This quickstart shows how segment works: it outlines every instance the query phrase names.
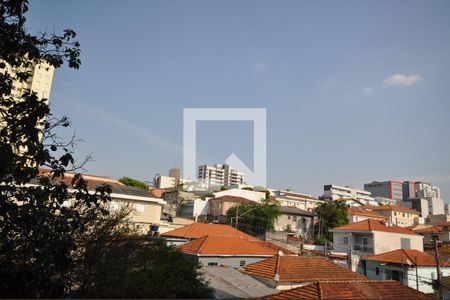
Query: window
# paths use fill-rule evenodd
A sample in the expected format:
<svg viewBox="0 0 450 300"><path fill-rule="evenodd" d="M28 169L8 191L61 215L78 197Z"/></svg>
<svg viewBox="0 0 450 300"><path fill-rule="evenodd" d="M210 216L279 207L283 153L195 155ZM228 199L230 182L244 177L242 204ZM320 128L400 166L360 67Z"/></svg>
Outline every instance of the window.
<svg viewBox="0 0 450 300"><path fill-rule="evenodd" d="M289 221L291 218L291 216L289 214L288 217Z"/></svg>
<svg viewBox="0 0 450 300"><path fill-rule="evenodd" d="M342 245L343 244L344 245L348 245L349 241L349 238L347 237L343 237Z"/></svg>
<svg viewBox="0 0 450 300"><path fill-rule="evenodd" d="M208 266L216 266L219 264L216 262L210 262L209 261Z"/></svg>
<svg viewBox="0 0 450 300"><path fill-rule="evenodd" d="M245 260L241 260L239 266L240 264L240 268L241 267L245 266L246 262Z"/></svg>
<svg viewBox="0 0 450 300"><path fill-rule="evenodd" d="M376 275L380 275L380 271L379 267L376 267L375 271Z"/></svg>
<svg viewBox="0 0 450 300"><path fill-rule="evenodd" d="M293 221L297 221L297 216L293 216Z"/></svg>
<svg viewBox="0 0 450 300"><path fill-rule="evenodd" d="M401 238L401 249L411 249L411 242L409 238Z"/></svg>
<svg viewBox="0 0 450 300"><path fill-rule="evenodd" d="M146 206L147 205L143 204L138 203L137 205L136 203L136 211L141 212L139 213L144 213L146 210Z"/></svg>
<svg viewBox="0 0 450 300"><path fill-rule="evenodd" d="M363 245L368 245L368 238L367 237L363 237L362 240Z"/></svg>

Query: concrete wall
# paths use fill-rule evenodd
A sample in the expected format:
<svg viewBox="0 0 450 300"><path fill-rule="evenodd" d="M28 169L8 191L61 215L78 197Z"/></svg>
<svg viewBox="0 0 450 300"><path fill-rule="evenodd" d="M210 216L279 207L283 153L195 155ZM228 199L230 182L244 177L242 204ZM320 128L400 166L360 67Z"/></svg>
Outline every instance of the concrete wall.
<svg viewBox="0 0 450 300"><path fill-rule="evenodd" d="M312 219L312 217L308 217L299 215L283 213L280 216L276 221L274 226L276 231L284 231L289 224L291 228L295 233L299 235L303 235L307 234L311 227Z"/></svg>
<svg viewBox="0 0 450 300"><path fill-rule="evenodd" d="M405 234L391 233L375 231L374 234L374 254L378 254L395 250L401 249L401 238L405 238L410 239L410 245L411 245L410 249L414 249L416 250L423 251L423 236L419 235L409 235Z"/></svg>
<svg viewBox="0 0 450 300"><path fill-rule="evenodd" d="M258 257L250 256L202 256L198 257L199 264L200 263L205 266L208 266L209 263L217 263L217 265L229 266L230 267L239 268L247 265L253 263L269 258L271 256L262 256ZM245 265L241 265L241 261L243 261Z"/></svg>
<svg viewBox="0 0 450 300"><path fill-rule="evenodd" d="M266 195L265 192L254 191L246 190L234 189L230 189L228 190L220 191L213 193L216 199L217 198L223 196L234 196L241 197L257 202L261 202L261 200L264 200Z"/></svg>

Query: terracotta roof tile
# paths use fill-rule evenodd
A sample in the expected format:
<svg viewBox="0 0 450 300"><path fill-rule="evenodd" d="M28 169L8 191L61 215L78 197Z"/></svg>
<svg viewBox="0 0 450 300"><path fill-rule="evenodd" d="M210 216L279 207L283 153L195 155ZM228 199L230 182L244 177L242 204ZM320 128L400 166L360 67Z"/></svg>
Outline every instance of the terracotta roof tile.
<svg viewBox="0 0 450 300"><path fill-rule="evenodd" d="M409 249L400 249L392 251L375 255L367 256L363 257L364 260L378 261L390 263L402 264L412 266L416 266L416 258L417 260L417 266L435 266L436 262L435 257L431 255L417 250ZM443 266L445 265L445 261L442 261L441 264Z"/></svg>
<svg viewBox="0 0 450 300"><path fill-rule="evenodd" d="M371 210L365 209L361 207L351 207L347 208L347 214L350 215L355 215L368 217L373 218L386 220L387 218L387 217L380 214Z"/></svg>
<svg viewBox="0 0 450 300"><path fill-rule="evenodd" d="M376 210L390 210L400 212L404 212L414 214L419 214L416 210L398 205L391 205L387 204L385 205L376 206L372 205L364 205L360 207L362 208Z"/></svg>
<svg viewBox="0 0 450 300"><path fill-rule="evenodd" d="M256 202L249 199L242 197L237 196L233 196L225 195L226 196L222 196L215 198L210 199L210 201L224 201L241 202Z"/></svg>
<svg viewBox="0 0 450 300"><path fill-rule="evenodd" d="M418 235L418 234L408 229L403 228L395 225L387 226L381 221L372 219L368 219L362 221L337 227L332 229L332 231L345 231L343 230L352 231L380 231L385 232L405 234L414 235Z"/></svg>
<svg viewBox="0 0 450 300"><path fill-rule="evenodd" d="M267 278L270 278L279 282L308 282L338 279L341 280L366 280L367 278L361 274L350 271L329 261L322 257L310 256L278 256L250 264L243 268L241 271L250 275Z"/></svg>
<svg viewBox="0 0 450 300"><path fill-rule="evenodd" d="M256 238L232 227L228 225L221 224L201 223L195 223L167 232L160 236L167 237L173 237L190 239L194 239L202 237L208 235L213 235L234 236L243 237L254 240Z"/></svg>
<svg viewBox="0 0 450 300"><path fill-rule="evenodd" d="M251 255L270 256L278 254L278 250L267 246L254 240L248 240L247 238L234 236L230 236L208 235L177 247L177 249L184 253L198 255Z"/></svg>
<svg viewBox="0 0 450 300"><path fill-rule="evenodd" d="M340 281L318 282L307 285L264 297L261 299L398 299L402 300L417 299L435 299L430 295L428 295L408 287L397 281L391 280L380 281L370 280L366 280L364 281Z"/></svg>

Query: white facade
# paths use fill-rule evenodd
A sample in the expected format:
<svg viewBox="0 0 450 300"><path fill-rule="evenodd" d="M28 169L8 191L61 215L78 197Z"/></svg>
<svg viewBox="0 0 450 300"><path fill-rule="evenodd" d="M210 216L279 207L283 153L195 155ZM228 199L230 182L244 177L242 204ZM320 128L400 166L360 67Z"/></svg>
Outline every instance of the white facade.
<svg viewBox="0 0 450 300"><path fill-rule="evenodd" d="M429 184L431 183L420 182L416 182L416 197L419 198L427 198L429 197L440 198L440 191L439 187Z"/></svg>
<svg viewBox="0 0 450 300"><path fill-rule="evenodd" d="M347 186L341 186L330 184L332 185L325 185L324 187L323 200L336 200L350 198L360 202L363 204L367 204L371 205L375 202L373 197L372 197L370 192L354 188Z"/></svg>
<svg viewBox="0 0 450 300"><path fill-rule="evenodd" d="M419 278L419 291L426 293L433 293L434 291L431 285L426 282L437 279L436 267L426 266L418 266L416 274L416 267L405 266L399 266L391 264L382 263L377 261L368 261L366 263L366 276L371 280L390 280L396 278L392 275L399 274L402 283L411 288L416 289L417 285L416 278ZM450 267L441 267L440 269L442 276L450 276Z"/></svg>
<svg viewBox="0 0 450 300"><path fill-rule="evenodd" d="M389 198L381 197L375 197L374 199L378 204L379 205L395 205L397 204L397 200Z"/></svg>
<svg viewBox="0 0 450 300"><path fill-rule="evenodd" d="M245 173L237 171L228 165L216 164L212 166L205 165L199 166L198 171L198 181L206 183L209 186L228 186L245 184Z"/></svg>
<svg viewBox="0 0 450 300"><path fill-rule="evenodd" d="M265 193L265 192L246 190L238 189L229 189L227 190L219 191L213 193L214 197L216 198L224 196L233 196L245 198L252 201L259 202L260 202L265 199L266 194Z"/></svg>
<svg viewBox="0 0 450 300"><path fill-rule="evenodd" d="M155 178L155 182L156 188L164 189L165 188L171 188L176 186L176 178L167 176L162 176L160 175Z"/></svg>
<svg viewBox="0 0 450 300"><path fill-rule="evenodd" d="M276 191L272 191L273 197L279 202L281 206L291 207L295 207L307 211L312 212L319 204L324 203L324 200L320 200L311 196L312 195L302 194L289 191L277 190Z"/></svg>

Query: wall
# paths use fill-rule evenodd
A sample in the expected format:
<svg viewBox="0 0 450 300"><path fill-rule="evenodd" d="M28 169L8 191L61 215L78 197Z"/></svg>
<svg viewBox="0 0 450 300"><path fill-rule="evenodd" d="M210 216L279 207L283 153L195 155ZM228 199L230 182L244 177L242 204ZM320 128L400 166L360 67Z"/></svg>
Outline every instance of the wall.
<svg viewBox="0 0 450 300"><path fill-rule="evenodd" d="M275 226L275 231L284 231L286 227L286 226L290 225L291 229L298 235L302 235L302 236L308 233L311 227L312 219L312 217L283 213L277 218L274 228Z"/></svg>
<svg viewBox="0 0 450 300"><path fill-rule="evenodd" d="M265 192L254 191L246 190L234 189L230 189L228 190L220 191L213 193L216 199L217 198L223 196L233 196L242 197L252 201L259 202L264 199L266 195Z"/></svg>
<svg viewBox="0 0 450 300"><path fill-rule="evenodd" d="M238 268L242 267L240 264L241 261L245 261L245 266L249 264L254 263L268 258L271 256L262 256L258 257L252 256L201 256L197 258L199 259L198 260L203 266L208 266L208 263L217 263L220 267L220 265L234 267L234 268Z"/></svg>
<svg viewBox="0 0 450 300"><path fill-rule="evenodd" d="M351 238L352 234L347 232L333 232L333 252L346 253L350 253L351 251ZM344 237L348 237L349 243L346 245L342 243Z"/></svg>
<svg viewBox="0 0 450 300"><path fill-rule="evenodd" d="M416 271L415 267L410 267L404 266L404 267L393 265L381 265L380 262L374 261L366 261L366 276L371 280L387 280L391 279L389 276L388 271L394 270L395 271L404 272L404 284L411 288L416 289ZM419 279L419 291L426 293L432 293L434 292L431 285L430 285L423 281L431 281L432 279L436 279L436 267L418 267L417 271ZM450 266L445 268L441 268L441 273L445 276L450 275ZM380 269L379 270L379 275L376 274L376 268Z"/></svg>
<svg viewBox="0 0 450 300"><path fill-rule="evenodd" d="M405 234L391 233L375 231L373 232L374 236L374 254L378 254L395 250L401 249L401 238L410 238L411 249L415 249L423 252L423 236L419 235L411 235Z"/></svg>

